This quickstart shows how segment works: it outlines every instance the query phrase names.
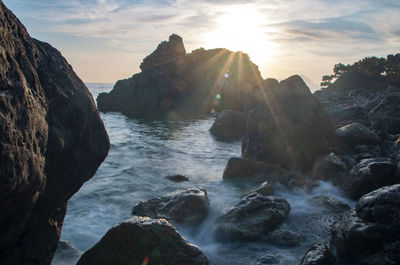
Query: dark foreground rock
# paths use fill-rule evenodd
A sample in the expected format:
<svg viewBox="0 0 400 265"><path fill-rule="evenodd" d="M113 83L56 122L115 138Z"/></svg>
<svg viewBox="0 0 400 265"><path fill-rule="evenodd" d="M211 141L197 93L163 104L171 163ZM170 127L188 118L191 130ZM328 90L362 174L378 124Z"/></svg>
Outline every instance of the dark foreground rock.
<svg viewBox="0 0 400 265"><path fill-rule="evenodd" d="M310 201L312 204L316 206L327 210L333 213L341 213L350 210L350 206L347 204L335 198L322 195L318 195L311 198Z"/></svg>
<svg viewBox="0 0 400 265"><path fill-rule="evenodd" d="M68 200L86 181L91 178L108 153L109 145L108 137L93 100L86 86L74 72L72 68L57 50L48 44L32 39L18 19L0 2L0 125L1 129L0 144L0 265L21 264L27 265L36 264L49 265L57 247Z"/></svg>
<svg viewBox="0 0 400 265"><path fill-rule="evenodd" d="M211 128L210 127L210 132L219 140L229 141L237 139L241 137L245 134L246 130L246 119L247 117L245 113L231 110L224 110L218 114Z"/></svg>
<svg viewBox="0 0 400 265"><path fill-rule="evenodd" d="M108 231L96 245L84 253L76 265L107 265L111 264L115 265L138 264L171 265L204 265L209 264L207 259L200 249L186 241L176 230L176 229L163 219L152 219L145 217L133 217L123 222L116 225Z"/></svg>
<svg viewBox="0 0 400 265"><path fill-rule="evenodd" d="M356 207L352 210L345 213L342 217L340 221L336 222L332 228L330 244L340 264L374 264L378 265L382 264L400 264L400 254L399 250L400 242L400 184L380 188L379 189L365 195L358 200Z"/></svg>
<svg viewBox="0 0 400 265"><path fill-rule="evenodd" d="M317 243L310 247L310 248L306 253L302 259L300 263L300 265L334 265L335 263L335 259L329 249L325 244L321 243Z"/></svg>
<svg viewBox="0 0 400 265"><path fill-rule="evenodd" d="M77 249L69 242L60 240L58 243L56 252L52 261L52 265L66 265L75 264L81 256L82 252Z"/></svg>
<svg viewBox="0 0 400 265"><path fill-rule="evenodd" d="M216 219L216 239L219 241L248 241L255 240L263 236L272 231L285 220L290 210L290 205L285 199L276 197L269 197L256 193L251 193L242 199L239 203L232 207L225 213Z"/></svg>
<svg viewBox="0 0 400 265"><path fill-rule="evenodd" d="M170 195L157 198L146 201L142 201L133 207L132 214L142 216L147 216L153 218L163 218L174 221L178 223L199 223L208 216L210 205L206 190L202 188L191 188L185 190L176 192Z"/></svg>
<svg viewBox="0 0 400 265"><path fill-rule="evenodd" d="M320 103L311 93L307 86L299 76L294 76L282 81L274 88L266 91L266 103L260 104L249 112L247 122L247 131L242 144L242 157L247 159L261 161L269 163L291 167L303 171L311 169L316 158L329 152L329 145L333 127L328 115Z"/></svg>
<svg viewBox="0 0 400 265"><path fill-rule="evenodd" d="M343 143L347 145L354 146L359 144L374 145L381 143L380 142L380 137L375 133L362 124L358 123L353 123L342 127L335 130L335 136Z"/></svg>
<svg viewBox="0 0 400 265"><path fill-rule="evenodd" d="M347 166L345 162L338 156L333 153L330 153L330 154L319 157L315 162L312 169L311 174L314 177L318 179L327 180L332 180L337 178L344 174L346 172Z"/></svg>

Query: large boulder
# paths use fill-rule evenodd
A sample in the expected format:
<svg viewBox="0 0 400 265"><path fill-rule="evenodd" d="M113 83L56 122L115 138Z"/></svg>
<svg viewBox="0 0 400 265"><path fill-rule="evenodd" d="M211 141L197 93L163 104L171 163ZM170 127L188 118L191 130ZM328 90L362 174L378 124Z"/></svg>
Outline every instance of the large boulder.
<svg viewBox="0 0 400 265"><path fill-rule="evenodd" d="M367 115L367 113L364 109L364 108L358 105L352 105L350 106L335 106L329 109L328 113L332 118L336 125L342 126L350 123L355 122L363 118Z"/></svg>
<svg viewBox="0 0 400 265"><path fill-rule="evenodd" d="M77 249L68 241L64 241L60 240L58 243L56 253L55 251L54 257L52 261L52 265L65 265L76 264L76 263L82 254L82 252Z"/></svg>
<svg viewBox="0 0 400 265"><path fill-rule="evenodd" d="M86 181L92 177L109 151L109 142L107 134L91 95L86 86L76 74L60 52L48 44L31 38L22 24L0 0L0 125L1 129L0 144L0 264L44 264L49 264L56 250L67 205L67 201L82 185Z"/></svg>
<svg viewBox="0 0 400 265"><path fill-rule="evenodd" d="M337 139L342 143L347 145L352 146L363 144L368 145L375 145L380 143L380 137L364 125L359 123L353 123L336 129L334 133Z"/></svg>
<svg viewBox="0 0 400 265"><path fill-rule="evenodd" d="M223 140L227 141L237 139L243 136L246 131L246 117L247 117L245 113L231 110L223 110L222 112L218 113L215 121L210 129L211 134L212 134L219 140Z"/></svg>
<svg viewBox="0 0 400 265"><path fill-rule="evenodd" d="M290 210L290 205L285 199L281 198L264 196L258 193L251 193L239 201L239 203L232 207L225 213L216 219L216 239L219 241L248 241L255 240L263 236L272 231L286 219Z"/></svg>
<svg viewBox="0 0 400 265"><path fill-rule="evenodd" d="M363 195L376 189L380 188L384 186L400 183L400 179L396 178L395 173L395 165L390 158L373 158L369 159L363 159L350 170L350 175L346 177L342 185L344 190L350 198L354 199L358 199Z"/></svg>
<svg viewBox="0 0 400 265"><path fill-rule="evenodd" d="M112 227L97 244L83 254L76 265L107 265L111 264L116 265L136 264L173 265L204 265L209 264L207 259L200 249L186 241L165 219L151 219L147 217L133 217Z"/></svg>
<svg viewBox="0 0 400 265"><path fill-rule="evenodd" d="M263 81L257 66L251 62L249 56L241 52L234 52L224 49L214 49L210 50L198 49L187 55L181 38L173 33L168 40L161 43L153 53L146 57L141 65L142 72L134 75L127 79L118 81L110 93L101 93L97 99L99 110L104 111L118 111L130 117L151 118L164 118L175 119L183 117L190 117L226 109L231 109L239 111L244 111L254 105L257 100L257 96Z"/></svg>
<svg viewBox="0 0 400 265"><path fill-rule="evenodd" d="M333 127L328 115L317 99L311 94L309 89L300 76L293 76L282 81L275 87L266 91L265 102L260 104L249 112L247 123L247 131L242 144L242 154L243 158L292 167L304 171L310 169L317 157L329 152L329 146Z"/></svg>
<svg viewBox="0 0 400 265"><path fill-rule="evenodd" d="M335 263L335 259L333 255L327 246L323 243L316 243L310 247L306 253L303 257L300 263L300 265L334 265Z"/></svg>
<svg viewBox="0 0 400 265"><path fill-rule="evenodd" d="M333 225L331 235L330 244L340 264L374 264L378 265L382 264L400 264L400 254L399 250L400 242L400 185L392 185L374 191L365 195L358 200L356 207L352 210L345 213L340 220Z"/></svg>
<svg viewBox="0 0 400 265"><path fill-rule="evenodd" d="M371 122L372 127L377 130L385 130L392 134L396 134L400 133L400 103L399 105L400 99L400 93L391 93L382 99L382 101L374 108L369 112L368 116Z"/></svg>
<svg viewBox="0 0 400 265"><path fill-rule="evenodd" d="M184 190L175 192L170 195L164 196L146 201L143 201L137 204L133 207L132 214L141 216L145 216L153 218L164 218L179 223L200 223L208 214L210 206L206 190L202 188L191 188Z"/></svg>
<svg viewBox="0 0 400 265"><path fill-rule="evenodd" d="M318 158L315 162L312 169L311 174L313 176L319 179L326 180L331 180L340 177L346 170L347 166L346 164L340 157L333 153L332 153L325 155Z"/></svg>

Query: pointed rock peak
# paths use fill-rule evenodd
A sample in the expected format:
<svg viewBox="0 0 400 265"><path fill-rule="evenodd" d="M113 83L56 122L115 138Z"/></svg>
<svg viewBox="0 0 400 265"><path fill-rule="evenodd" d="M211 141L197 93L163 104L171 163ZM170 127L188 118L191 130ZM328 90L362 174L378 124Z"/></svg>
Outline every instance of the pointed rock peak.
<svg viewBox="0 0 400 265"><path fill-rule="evenodd" d="M156 50L145 58L140 66L142 71L156 67L161 66L165 64L180 58L186 55L186 51L183 43L183 39L177 34L171 34L168 41L164 41L159 44Z"/></svg>

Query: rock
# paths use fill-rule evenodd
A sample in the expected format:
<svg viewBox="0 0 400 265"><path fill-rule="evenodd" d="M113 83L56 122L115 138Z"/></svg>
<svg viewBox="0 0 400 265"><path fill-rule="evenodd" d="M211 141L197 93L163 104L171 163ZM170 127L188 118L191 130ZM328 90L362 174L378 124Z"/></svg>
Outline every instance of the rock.
<svg viewBox="0 0 400 265"><path fill-rule="evenodd" d="M165 177L165 178L170 180L174 182L178 182L189 181L188 177L187 177L183 175L178 174L176 175L170 175Z"/></svg>
<svg viewBox="0 0 400 265"><path fill-rule="evenodd" d="M367 114L363 107L356 105L351 105L353 106L336 107L327 112L328 113L336 124L340 126L342 126L359 120L366 116Z"/></svg>
<svg viewBox="0 0 400 265"><path fill-rule="evenodd" d="M200 49L195 50L187 55L181 38L173 33L168 41L162 42L153 53L144 59L141 68L142 72L134 75L127 79L118 81L110 93L101 93L97 99L99 110L104 111L118 111L130 117L136 118L165 119L173 119L197 117L198 115L221 111L225 109L232 109L238 111L246 111L258 101L257 92L263 82L257 66L252 63L248 55L241 52L234 52L224 49L214 49L210 50Z"/></svg>
<svg viewBox="0 0 400 265"><path fill-rule="evenodd" d="M255 261L254 265L260 265L275 264L279 264L280 262L280 255L278 254L266 254L262 256L257 258L256 263Z"/></svg>
<svg viewBox="0 0 400 265"><path fill-rule="evenodd" d="M383 100L374 108L369 112L368 116L371 122L372 127L376 130L385 130L391 134L395 134L400 133L400 119L399 115L400 111L400 94L399 93L395 94L390 94L383 98Z"/></svg>
<svg viewBox="0 0 400 265"><path fill-rule="evenodd" d="M333 153L330 153L330 154L322 156L317 159L314 164L311 172L312 176L313 176L319 179L326 180L330 180L338 177L344 173L347 167L344 161L338 156Z"/></svg>
<svg viewBox="0 0 400 265"><path fill-rule="evenodd" d="M112 264L115 265L136 264L175 265L204 265L209 264L207 259L200 249L186 241L176 230L176 229L163 219L152 219L145 217L133 217L112 227L95 246L84 253L76 265L93 265L91 264L104 265Z"/></svg>
<svg viewBox="0 0 400 265"><path fill-rule="evenodd" d="M395 177L395 166L392 160L388 158L373 158L369 159L363 159L350 170L350 174L344 181L342 185L343 188L350 198L354 199L358 199L363 195L376 189L387 185L391 185L400 182L400 180Z"/></svg>
<svg viewBox="0 0 400 265"><path fill-rule="evenodd" d="M335 198L322 195L311 197L310 202L313 204L318 207L323 208L329 211L330 212L337 213L341 213L350 210L351 207L347 204Z"/></svg>
<svg viewBox="0 0 400 265"><path fill-rule="evenodd" d="M222 140L228 141L232 140L237 139L243 136L246 131L246 113L230 110L224 110L218 114L210 130L211 134L213 134L217 139Z"/></svg>
<svg viewBox="0 0 400 265"><path fill-rule="evenodd" d="M153 218L163 218L174 221L178 223L199 223L207 217L210 206L206 190L203 188L192 188L181 191L178 191L170 195L164 196L146 201L143 201L137 204L133 207L132 214L142 216L147 216Z"/></svg>
<svg viewBox="0 0 400 265"><path fill-rule="evenodd" d="M223 173L223 179L244 179L256 176L257 175L261 175L270 168L270 169L279 171L281 168L274 166L269 168L268 165L262 162L245 159L240 158L236 157L231 157L228 161Z"/></svg>
<svg viewBox="0 0 400 265"><path fill-rule="evenodd" d="M75 264L81 256L82 252L77 249L68 241L64 241L60 240L58 243L57 249L55 253L54 257L52 261L52 265L64 265Z"/></svg>
<svg viewBox="0 0 400 265"><path fill-rule="evenodd" d="M269 241L275 245L282 247L292 247L296 246L301 242L301 238L299 234L293 231L284 229L278 229L274 231L273 231L269 237Z"/></svg>
<svg viewBox="0 0 400 265"><path fill-rule="evenodd" d="M256 193L251 193L239 201L239 203L232 207L225 213L216 219L216 239L219 241L250 241L255 240L272 231L285 220L290 210L290 205L284 198L269 197Z"/></svg>
<svg viewBox="0 0 400 265"><path fill-rule="evenodd" d="M272 185L267 181L265 182L264 182L255 190L253 192L266 196L272 195L274 192L274 186Z"/></svg>
<svg viewBox="0 0 400 265"><path fill-rule="evenodd" d="M317 243L312 246L308 250L302 259L300 263L300 265L334 265L335 263L335 259L329 249L325 244L321 243Z"/></svg>
<svg viewBox="0 0 400 265"><path fill-rule="evenodd" d="M84 182L91 178L108 153L109 145L108 136L90 93L85 85L74 72L72 68L57 50L48 44L31 38L22 23L0 2L0 148L0 265L21 264L27 265L36 264L46 265L50 263L58 244L68 199L81 187Z"/></svg>
<svg viewBox="0 0 400 265"><path fill-rule="evenodd" d="M352 264L399 264L400 260L400 253L398 250L400 243L400 221L399 217L400 211L400 185L394 185L381 188L365 195L358 200L356 207L352 210L347 212L342 216L341 220L335 223L332 228L330 243L339 263Z"/></svg>
<svg viewBox="0 0 400 265"><path fill-rule="evenodd" d="M303 171L310 170L317 157L328 153L331 134L333 128L328 115L318 101L310 92L308 87L299 76L293 76L285 80L281 81L277 87L268 91L265 97L267 101L263 104L260 104L249 112L247 122L247 131L242 144L242 157L246 159L255 160L294 168Z"/></svg>
<svg viewBox="0 0 400 265"><path fill-rule="evenodd" d="M380 137L375 133L369 129L365 126L359 123L353 123L348 125L347 125L340 128L336 129L334 133L335 135L339 140L341 142L347 145L354 146L360 144L372 145L379 144L380 142Z"/></svg>
<svg viewBox="0 0 400 265"><path fill-rule="evenodd" d="M386 86L386 85L383 79L379 79L375 77L372 77L366 74L358 72L350 72L341 76L331 85L330 85L328 89L339 92L344 93L357 88L364 88L368 90L383 90Z"/></svg>

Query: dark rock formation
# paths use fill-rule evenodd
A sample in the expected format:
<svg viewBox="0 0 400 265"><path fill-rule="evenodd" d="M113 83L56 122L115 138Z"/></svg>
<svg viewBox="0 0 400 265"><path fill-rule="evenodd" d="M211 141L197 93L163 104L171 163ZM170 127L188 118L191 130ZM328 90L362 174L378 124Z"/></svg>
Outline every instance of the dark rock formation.
<svg viewBox="0 0 400 265"><path fill-rule="evenodd" d="M272 185L267 181L265 182L264 182L256 189L252 192L258 193L264 196L268 196L273 194L274 192L274 186Z"/></svg>
<svg viewBox="0 0 400 265"><path fill-rule="evenodd" d="M265 104L260 104L249 112L247 123L247 130L242 147L242 154L243 158L292 167L303 171L311 168L316 158L329 152L329 146L332 130L332 125L329 117L319 102L310 92L308 87L299 76L294 76L282 81L274 88L266 91L265 100Z"/></svg>
<svg viewBox="0 0 400 265"><path fill-rule="evenodd" d="M327 110L328 113L332 118L336 125L342 126L355 122L365 117L367 114L366 110L362 107L358 105L344 106L339 106L336 106L335 107Z"/></svg>
<svg viewBox="0 0 400 265"><path fill-rule="evenodd" d="M383 98L381 102L374 108L370 111L368 116L371 122L372 128L379 130L384 130L390 133L395 134L400 133L400 91L394 92L396 93L391 93Z"/></svg>
<svg viewBox="0 0 400 265"><path fill-rule="evenodd" d="M116 225L108 231L96 245L84 253L76 265L107 265L111 264L116 265L136 264L175 265L204 265L209 264L206 257L199 249L182 238L173 226L163 219L152 219L145 217L133 217Z"/></svg>
<svg viewBox="0 0 400 265"><path fill-rule="evenodd" d="M310 248L306 253L302 259L300 263L300 265L334 265L335 263L335 259L329 249L325 244L321 243L317 243L310 247Z"/></svg>
<svg viewBox="0 0 400 265"><path fill-rule="evenodd" d="M163 218L174 221L178 223L200 223L208 214L210 206L206 190L202 188L192 188L177 192L170 195L141 202L134 206L133 209L132 214L142 216L147 216L153 218Z"/></svg>
<svg viewBox="0 0 400 265"><path fill-rule="evenodd" d="M216 239L219 241L248 241L255 240L272 231L285 220L290 210L290 205L284 198L269 197L256 193L251 193L245 197L236 205L232 207L225 213L216 219Z"/></svg>
<svg viewBox="0 0 400 265"><path fill-rule="evenodd" d="M344 190L350 198L354 199L358 199L363 195L376 189L385 186L395 184L400 182L400 179L395 178L395 166L392 160L388 158L373 158L369 159L363 159L350 170L350 175L346 177L342 186Z"/></svg>
<svg viewBox="0 0 400 265"><path fill-rule="evenodd" d="M97 99L98 106L101 111L119 111L130 117L159 118L165 118L174 119L187 116L192 116L227 109L242 111L246 110L254 104L263 81L256 65L251 62L247 54L240 52L234 53L225 49L216 49L210 50L198 49L189 54L186 54L182 39L175 34L170 36L169 41L162 42L152 54L145 58L141 66L142 72L134 75L127 79L118 81L110 93L101 93Z"/></svg>
<svg viewBox="0 0 400 265"><path fill-rule="evenodd" d="M269 239L270 242L275 245L283 247L293 247L297 245L301 242L301 238L299 234L293 231L285 229L277 229L270 234Z"/></svg>
<svg viewBox="0 0 400 265"><path fill-rule="evenodd" d="M318 207L323 208L330 212L337 213L341 213L350 210L350 206L347 204L335 198L329 197L322 195L311 197L310 202L313 204Z"/></svg>
<svg viewBox="0 0 400 265"><path fill-rule="evenodd" d="M219 140L229 141L237 139L241 137L245 134L246 130L246 117L247 117L245 113L231 110L224 110L218 114L215 121L209 131Z"/></svg>
<svg viewBox="0 0 400 265"><path fill-rule="evenodd" d="M66 265L75 264L78 260L82 254L82 252L75 248L70 242L66 241L61 241L61 239L58 243L56 253L55 251L54 257L52 263L52 265Z"/></svg>
<svg viewBox="0 0 400 265"><path fill-rule="evenodd" d="M347 145L353 146L361 144L371 145L375 145L380 143L380 137L375 133L369 129L365 126L359 123L353 123L342 127L335 130L335 135L339 140L341 142Z"/></svg>
<svg viewBox="0 0 400 265"><path fill-rule="evenodd" d="M170 180L174 182L178 182L189 181L188 177L187 177L183 175L178 174L176 175L170 175L165 177L165 178Z"/></svg>
<svg viewBox="0 0 400 265"><path fill-rule="evenodd" d="M383 264L400 264L400 254L399 250L400 242L400 185L394 185L381 188L365 195L359 199L354 210L348 211L342 216L341 220L335 223L332 229L330 242L333 250L340 264L374 264L378 265Z"/></svg>
<svg viewBox="0 0 400 265"><path fill-rule="evenodd" d="M345 173L347 166L343 160L338 156L333 153L330 153L330 154L319 157L315 162L312 169L311 174L313 176L319 179L326 180L331 180L336 178L340 176Z"/></svg>
<svg viewBox="0 0 400 265"><path fill-rule="evenodd" d="M41 264L50 264L58 243L68 199L81 187L84 182L91 178L108 153L109 139L89 91L60 53L48 44L31 38L22 24L0 1L0 125L2 133L0 135L0 191L0 264L22 264L26 265Z"/></svg>

